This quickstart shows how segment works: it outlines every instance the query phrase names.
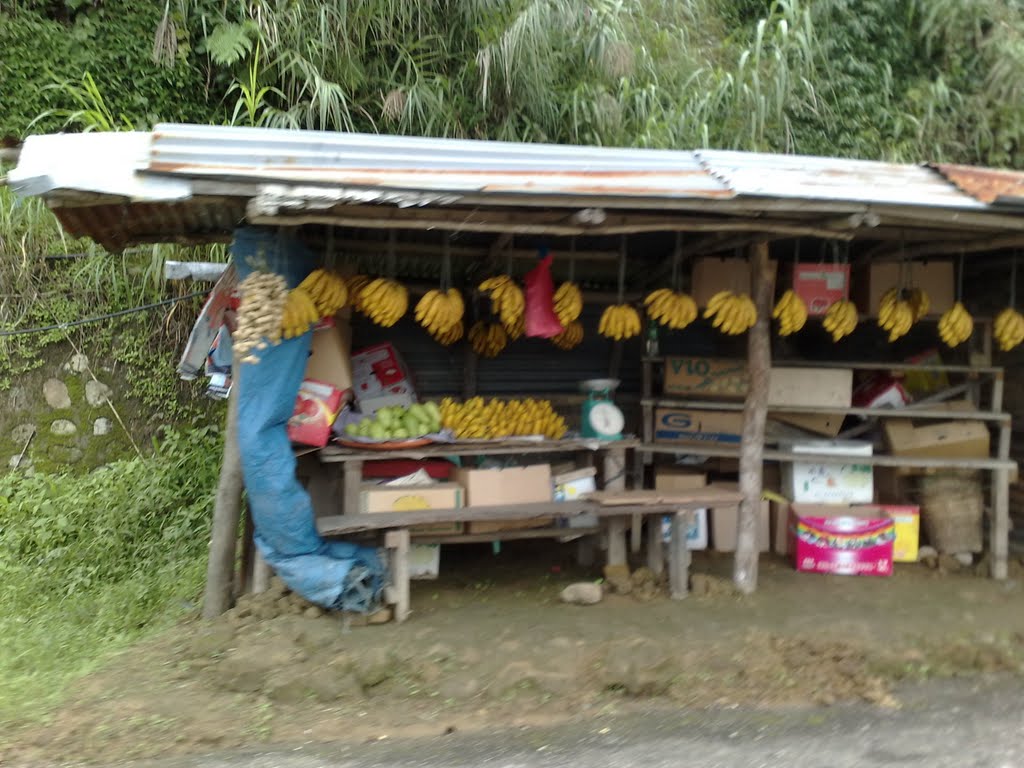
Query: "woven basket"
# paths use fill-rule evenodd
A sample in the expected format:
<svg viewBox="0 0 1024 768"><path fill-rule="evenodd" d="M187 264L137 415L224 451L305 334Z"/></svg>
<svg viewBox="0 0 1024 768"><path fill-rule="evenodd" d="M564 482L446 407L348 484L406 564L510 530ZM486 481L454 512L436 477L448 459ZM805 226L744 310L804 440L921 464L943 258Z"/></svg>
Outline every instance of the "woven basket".
<svg viewBox="0 0 1024 768"><path fill-rule="evenodd" d="M918 484L923 528L931 545L941 552L952 553L975 553L983 550L982 523L984 504L983 489L979 473L953 470L921 477Z"/></svg>

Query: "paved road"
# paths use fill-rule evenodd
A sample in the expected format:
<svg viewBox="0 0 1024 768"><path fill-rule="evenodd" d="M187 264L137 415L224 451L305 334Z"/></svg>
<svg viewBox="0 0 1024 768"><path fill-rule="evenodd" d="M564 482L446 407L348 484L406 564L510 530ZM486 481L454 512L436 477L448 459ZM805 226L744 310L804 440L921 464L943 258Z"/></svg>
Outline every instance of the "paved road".
<svg viewBox="0 0 1024 768"><path fill-rule="evenodd" d="M315 747L217 755L132 764L136 768L454 768L561 768L569 765L590 768L835 768L869 768L897 766L940 768L1024 768L1024 711L1019 680L1011 678L999 681L929 684L900 692L904 707L894 712L863 706L846 706L782 711L653 712L646 715L599 719L556 728L470 736L457 733L428 740L396 741L349 747Z"/></svg>

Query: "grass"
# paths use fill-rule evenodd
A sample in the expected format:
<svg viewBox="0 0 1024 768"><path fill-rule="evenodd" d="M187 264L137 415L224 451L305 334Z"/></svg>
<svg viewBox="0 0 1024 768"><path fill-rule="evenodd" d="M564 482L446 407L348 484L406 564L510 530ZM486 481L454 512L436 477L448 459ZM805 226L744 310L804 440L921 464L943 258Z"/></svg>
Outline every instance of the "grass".
<svg viewBox="0 0 1024 768"><path fill-rule="evenodd" d="M97 663L151 631L192 611L201 589L204 572L210 508L218 469L220 440L217 431L209 428L184 433L168 430L150 456L121 461L85 476L8 474L0 477L0 649L0 722L39 715L58 698L68 682L92 669Z"/></svg>

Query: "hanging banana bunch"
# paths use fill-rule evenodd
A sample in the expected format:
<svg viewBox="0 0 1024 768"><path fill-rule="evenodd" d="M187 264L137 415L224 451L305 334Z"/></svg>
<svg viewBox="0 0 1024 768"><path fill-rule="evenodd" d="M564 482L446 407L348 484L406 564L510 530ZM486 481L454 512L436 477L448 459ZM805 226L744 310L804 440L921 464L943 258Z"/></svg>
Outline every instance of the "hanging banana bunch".
<svg viewBox="0 0 1024 768"><path fill-rule="evenodd" d="M332 272L321 268L313 271L298 286L313 300L320 317L331 316L337 313L347 302L349 293L346 284L342 278Z"/></svg>
<svg viewBox="0 0 1024 768"><path fill-rule="evenodd" d="M803 328L808 316L808 312L805 301L791 289L786 291L776 305L773 311L773 318L779 321L779 335L785 337L797 332Z"/></svg>
<svg viewBox="0 0 1024 768"><path fill-rule="evenodd" d="M955 348L970 338L973 332L974 322L972 317L961 302L957 301L952 307L944 313L940 319L938 326L940 336L944 343L951 348Z"/></svg>
<svg viewBox="0 0 1024 768"><path fill-rule="evenodd" d="M853 302L846 300L840 300L832 304L827 311L823 323L824 329L830 333L834 342L851 335L858 325L859 319L857 308Z"/></svg>
<svg viewBox="0 0 1024 768"><path fill-rule="evenodd" d="M553 295L554 311L564 329L580 317L583 306L583 299L581 289L573 282L562 282Z"/></svg>
<svg viewBox="0 0 1024 768"><path fill-rule="evenodd" d="M376 324L385 327L392 327L408 311L408 292L406 288L395 280L388 278L378 278L369 282L360 292L361 311Z"/></svg>
<svg viewBox="0 0 1024 768"><path fill-rule="evenodd" d="M259 363L259 357L253 351L267 348L268 344L278 344L282 335L282 322L288 294L287 285L283 277L273 273L253 272L238 285L241 296L237 320L237 326L232 338L234 349L243 363Z"/></svg>
<svg viewBox="0 0 1024 768"><path fill-rule="evenodd" d="M300 286L288 292L283 309L281 333L284 339L289 339L298 337L309 331L311 326L319 321L323 315L317 305L307 291Z"/></svg>
<svg viewBox="0 0 1024 768"><path fill-rule="evenodd" d="M661 288L651 292L644 300L648 316L660 324L674 330L680 330L686 327L698 317L699 311L695 301L688 294L665 288Z"/></svg>
<svg viewBox="0 0 1024 768"><path fill-rule="evenodd" d="M438 343L444 346L450 346L463 338L465 332L463 323L461 320L444 331L436 333L431 333L432 338Z"/></svg>
<svg viewBox="0 0 1024 768"><path fill-rule="evenodd" d="M599 334L613 340L620 341L637 336L641 330L641 322L640 315L634 307L624 301L626 262L627 238L623 234L620 238L619 259L618 290L618 303L607 307L600 318L598 330Z"/></svg>
<svg viewBox="0 0 1024 768"><path fill-rule="evenodd" d="M758 318L755 304L748 294L736 294L730 291L722 291L712 296L704 312L704 319L714 318L713 326L728 335L740 335L752 328Z"/></svg>
<svg viewBox="0 0 1024 768"><path fill-rule="evenodd" d="M1024 316L1012 307L1007 307L998 314L993 325L994 335L1001 351L1007 352L1017 347L1024 339Z"/></svg>
<svg viewBox="0 0 1024 768"><path fill-rule="evenodd" d="M485 279L478 287L481 292L489 295L493 313L498 316L505 329L515 326L524 313L525 307L525 297L522 290L508 274Z"/></svg>
<svg viewBox="0 0 1024 768"><path fill-rule="evenodd" d="M571 321L564 329L561 333L551 338L551 342L558 348L564 351L570 350L579 345L582 341L584 333L582 324L578 321Z"/></svg>
<svg viewBox="0 0 1024 768"><path fill-rule="evenodd" d="M913 322L918 322L927 315L931 307L930 297L923 289L915 287L906 291L906 300L910 305L913 317Z"/></svg>
<svg viewBox="0 0 1024 768"><path fill-rule="evenodd" d="M347 279L346 282L353 308L357 311L363 313L362 293L363 289L372 281L372 278L363 274L357 274Z"/></svg>
<svg viewBox="0 0 1024 768"><path fill-rule="evenodd" d="M503 326L499 323L489 323L482 321L478 321L471 328L469 332L469 340L475 352L481 357L494 358L505 348L508 342L508 336Z"/></svg>
<svg viewBox="0 0 1024 768"><path fill-rule="evenodd" d="M415 319L421 325L435 338L442 336L446 337L451 328L458 325L461 329L465 309L464 302L458 290L454 288L450 288L446 291L435 289L428 291L418 302L415 309Z"/></svg>
<svg viewBox="0 0 1024 768"><path fill-rule="evenodd" d="M889 341L893 342L906 335L915 321L915 309L911 302L903 297L903 291L897 287L886 292L882 297L879 310L878 325L881 329L889 332Z"/></svg>
<svg viewBox="0 0 1024 768"><path fill-rule="evenodd" d="M509 342L522 338L525 333L525 313L517 316L510 325L504 326Z"/></svg>

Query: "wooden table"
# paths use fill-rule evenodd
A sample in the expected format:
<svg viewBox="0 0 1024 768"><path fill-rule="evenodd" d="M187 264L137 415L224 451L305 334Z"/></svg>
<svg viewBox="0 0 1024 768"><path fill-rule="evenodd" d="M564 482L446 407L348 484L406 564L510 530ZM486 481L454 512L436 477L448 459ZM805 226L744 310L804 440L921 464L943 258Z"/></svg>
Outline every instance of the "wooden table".
<svg viewBox="0 0 1024 768"><path fill-rule="evenodd" d="M671 595L676 600L687 596L690 558L685 539L696 509L737 509L742 497L739 493L715 488L704 488L685 493L667 495L649 491L601 494L594 500L529 504L338 515L320 518L317 522L319 532L326 537L378 532L383 535L383 544L389 553L391 582L386 598L394 608L396 621L405 621L410 611L408 552L410 544L410 528L415 525L448 522L479 522L499 520L525 521L552 517L568 519L589 513L597 518L608 536L607 564L626 564L625 530L633 518L672 516L669 556L669 578ZM661 527L655 520L648 520L647 566L658 576L665 571ZM541 529L553 537L572 537L592 533L592 529L566 528ZM422 539L440 538L449 543L480 541L481 537L445 536ZM498 540L506 537L500 532L486 534L483 540ZM519 538L531 530L511 531L507 538Z"/></svg>

